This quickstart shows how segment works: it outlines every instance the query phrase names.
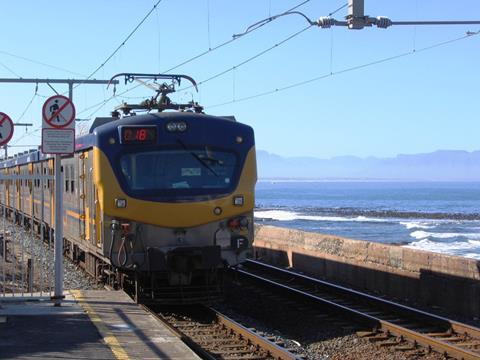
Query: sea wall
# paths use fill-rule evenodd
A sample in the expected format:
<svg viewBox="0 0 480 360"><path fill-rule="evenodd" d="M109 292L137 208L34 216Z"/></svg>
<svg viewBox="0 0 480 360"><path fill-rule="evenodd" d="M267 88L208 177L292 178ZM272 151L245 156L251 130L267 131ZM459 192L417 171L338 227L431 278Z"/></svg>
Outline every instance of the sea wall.
<svg viewBox="0 0 480 360"><path fill-rule="evenodd" d="M471 319L480 317L480 261L379 243L350 239L271 226L256 225L254 246L256 257L275 265L292 267L300 271L319 278L336 282L360 290L365 290L390 297L407 303L430 308L438 307L452 314Z"/></svg>

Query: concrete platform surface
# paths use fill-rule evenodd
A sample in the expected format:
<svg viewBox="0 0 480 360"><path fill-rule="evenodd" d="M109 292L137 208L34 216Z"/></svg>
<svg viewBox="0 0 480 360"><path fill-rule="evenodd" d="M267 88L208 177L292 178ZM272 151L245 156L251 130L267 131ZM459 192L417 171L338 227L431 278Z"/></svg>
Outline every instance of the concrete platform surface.
<svg viewBox="0 0 480 360"><path fill-rule="evenodd" d="M152 316L144 311L123 292L98 290L86 291L72 291L66 291L66 298L61 307L55 307L50 300L41 297L24 300L0 297L0 359L126 359L199 359L196 355L178 338Z"/></svg>

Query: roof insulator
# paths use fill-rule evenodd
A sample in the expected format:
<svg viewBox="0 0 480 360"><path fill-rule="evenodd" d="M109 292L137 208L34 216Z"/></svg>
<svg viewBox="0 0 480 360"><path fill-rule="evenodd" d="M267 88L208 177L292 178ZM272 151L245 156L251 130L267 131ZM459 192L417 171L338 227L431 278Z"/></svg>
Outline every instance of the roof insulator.
<svg viewBox="0 0 480 360"><path fill-rule="evenodd" d="M317 21L317 25L322 28L330 28L330 27L335 25L335 22L336 20L330 17L320 17Z"/></svg>

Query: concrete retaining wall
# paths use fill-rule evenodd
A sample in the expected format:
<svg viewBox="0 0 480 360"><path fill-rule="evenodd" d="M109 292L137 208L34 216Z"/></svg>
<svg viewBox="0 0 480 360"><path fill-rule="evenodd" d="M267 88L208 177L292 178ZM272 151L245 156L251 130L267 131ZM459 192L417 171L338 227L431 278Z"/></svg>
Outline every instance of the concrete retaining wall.
<svg viewBox="0 0 480 360"><path fill-rule="evenodd" d="M398 246L343 238L334 236L269 226L257 225L255 231L255 255L273 264L291 267L320 278L334 281L361 290L366 290L398 299L402 301L427 307L440 307L450 313L471 319L480 317L480 261L459 257L405 248Z"/></svg>

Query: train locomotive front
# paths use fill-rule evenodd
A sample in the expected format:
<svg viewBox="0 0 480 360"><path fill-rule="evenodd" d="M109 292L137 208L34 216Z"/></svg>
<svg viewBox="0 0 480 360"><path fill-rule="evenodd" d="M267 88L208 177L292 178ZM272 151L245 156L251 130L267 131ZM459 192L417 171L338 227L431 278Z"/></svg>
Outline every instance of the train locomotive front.
<svg viewBox="0 0 480 360"><path fill-rule="evenodd" d="M80 146L91 146L93 150L93 172L99 221L102 232L102 253L112 267L107 272L124 286L135 286L136 293L156 299L175 298L178 294L177 290L186 297L189 292L218 290L222 269L241 263L251 253L253 237L254 186L257 178L253 129L232 119L189 112L161 112L112 120L96 127Z"/></svg>

